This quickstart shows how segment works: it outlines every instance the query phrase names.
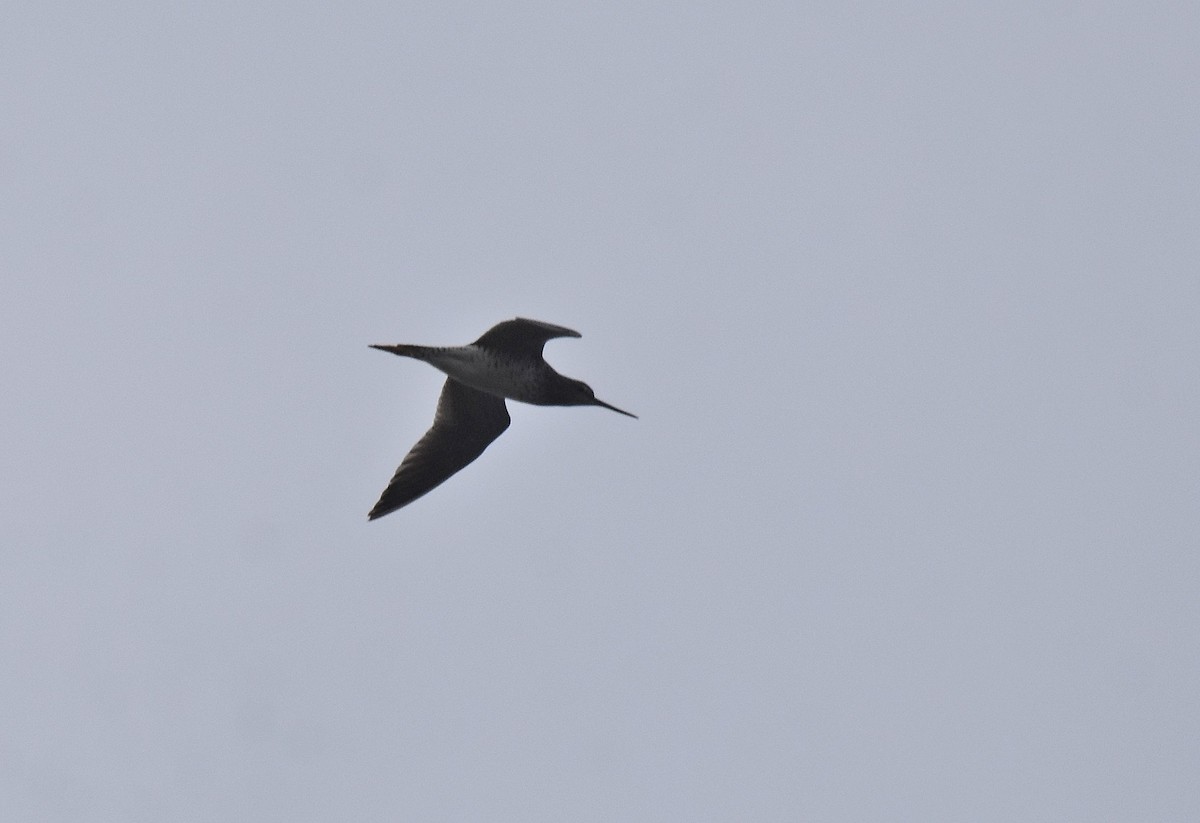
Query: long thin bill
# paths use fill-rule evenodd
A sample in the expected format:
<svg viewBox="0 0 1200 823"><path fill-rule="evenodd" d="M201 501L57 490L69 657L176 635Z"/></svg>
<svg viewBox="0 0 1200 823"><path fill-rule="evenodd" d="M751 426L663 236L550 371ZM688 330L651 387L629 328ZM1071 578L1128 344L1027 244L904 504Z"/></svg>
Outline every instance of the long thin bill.
<svg viewBox="0 0 1200 823"><path fill-rule="evenodd" d="M593 398L593 404L597 405L630 417L637 419L637 415L635 415L604 402L598 399Z"/></svg>

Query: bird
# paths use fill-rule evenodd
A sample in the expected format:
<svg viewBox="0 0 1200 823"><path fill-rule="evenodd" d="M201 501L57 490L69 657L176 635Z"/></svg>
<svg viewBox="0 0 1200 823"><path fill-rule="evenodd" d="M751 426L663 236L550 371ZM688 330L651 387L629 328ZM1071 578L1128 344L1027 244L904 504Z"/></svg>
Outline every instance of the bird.
<svg viewBox="0 0 1200 823"><path fill-rule="evenodd" d="M546 406L599 406L633 418L637 416L598 399L587 384L559 374L542 358L545 342L559 337L582 337L578 332L563 326L518 317L495 325L467 346L435 347L405 344L387 345L373 344L369 347L426 362L448 375L437 404L433 425L408 452L367 518L372 521L399 509L420 498L475 460L511 424L505 399Z"/></svg>

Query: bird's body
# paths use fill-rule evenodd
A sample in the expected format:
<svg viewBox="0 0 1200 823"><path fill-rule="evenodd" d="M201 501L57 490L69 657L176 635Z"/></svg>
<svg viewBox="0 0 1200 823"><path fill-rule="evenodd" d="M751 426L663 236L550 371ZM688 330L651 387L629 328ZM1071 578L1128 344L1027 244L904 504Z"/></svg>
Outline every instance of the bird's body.
<svg viewBox="0 0 1200 823"><path fill-rule="evenodd" d="M449 375L439 399L433 426L407 454L368 518L375 519L412 502L476 459L509 425L510 419L505 404L505 398L538 405L598 405L628 416L636 416L596 399L588 385L556 373L541 356L545 341L558 337L580 337L577 332L560 326L519 318L498 324L469 346L433 347L405 344L372 346L379 349L426 362Z"/></svg>
<svg viewBox="0 0 1200 823"><path fill-rule="evenodd" d="M472 344L458 347L430 347L403 345L389 347L377 346L383 350L423 361L442 371L449 377L474 389L501 397L540 405L539 399L543 396L542 386L556 374L544 360L516 357Z"/></svg>

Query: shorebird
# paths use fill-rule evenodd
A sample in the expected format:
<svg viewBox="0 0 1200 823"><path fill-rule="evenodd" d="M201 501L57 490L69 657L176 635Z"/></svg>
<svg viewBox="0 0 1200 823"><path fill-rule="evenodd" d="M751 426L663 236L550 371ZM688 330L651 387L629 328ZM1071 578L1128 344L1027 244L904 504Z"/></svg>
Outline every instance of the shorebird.
<svg viewBox="0 0 1200 823"><path fill-rule="evenodd" d="M550 338L582 336L572 329L520 317L494 326L470 345L453 347L433 347L414 345L374 345L370 347L426 362L448 375L440 396L432 428L410 449L368 517L373 521L414 501L475 460L509 426L510 418L505 403L505 398L533 404L566 406L595 405L635 418L632 414L597 399L588 384L558 374L543 358L543 346Z"/></svg>

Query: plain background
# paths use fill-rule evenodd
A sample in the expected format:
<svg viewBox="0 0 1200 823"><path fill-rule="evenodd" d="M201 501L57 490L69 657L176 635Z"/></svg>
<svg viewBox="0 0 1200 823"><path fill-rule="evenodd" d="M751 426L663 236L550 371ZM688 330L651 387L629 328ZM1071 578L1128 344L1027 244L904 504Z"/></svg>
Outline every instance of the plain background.
<svg viewBox="0 0 1200 823"><path fill-rule="evenodd" d="M9 2L0 31L0 450L0 819L52 821L666 821L1189 821L1200 819L1200 437L1200 185L1199 6L1181 2L878 3L388 2L117 2ZM403 455L429 424L442 378L432 368L367 349L369 343L460 344L517 314L569 326L585 336L548 345L550 363L638 415L512 405L513 426L476 464L410 507L369 525L365 516Z"/></svg>

